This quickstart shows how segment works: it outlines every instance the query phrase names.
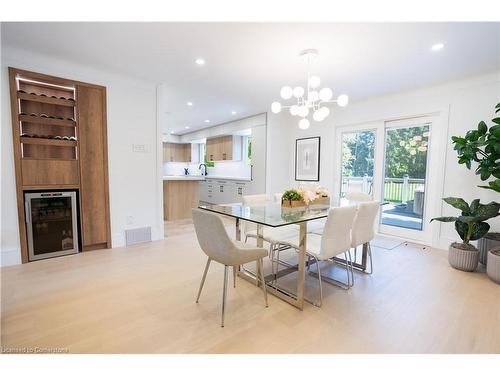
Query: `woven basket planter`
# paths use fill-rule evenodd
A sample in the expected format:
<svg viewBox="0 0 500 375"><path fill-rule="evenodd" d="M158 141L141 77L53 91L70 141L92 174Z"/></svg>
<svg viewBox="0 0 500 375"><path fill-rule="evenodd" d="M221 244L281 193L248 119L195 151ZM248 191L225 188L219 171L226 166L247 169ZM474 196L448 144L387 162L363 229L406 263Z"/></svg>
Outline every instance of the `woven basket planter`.
<svg viewBox="0 0 500 375"><path fill-rule="evenodd" d="M307 205L306 204L303 200L297 201L293 201L282 199L282 207L289 208L303 207Z"/></svg>
<svg viewBox="0 0 500 375"><path fill-rule="evenodd" d="M487 265L488 257L489 250L500 246L500 233L488 233L482 238L478 240L479 262L484 265Z"/></svg>
<svg viewBox="0 0 500 375"><path fill-rule="evenodd" d="M328 197L319 197L307 204L303 200L297 201L291 201L284 199L282 199L282 207L291 208L319 205L329 205L330 203L330 198Z"/></svg>
<svg viewBox="0 0 500 375"><path fill-rule="evenodd" d="M488 252L487 270L487 274L489 278L498 284L500 284L500 246L497 247L492 249Z"/></svg>
<svg viewBox="0 0 500 375"><path fill-rule="evenodd" d="M448 257L449 263L453 268L464 271L469 272L473 272L477 268L478 264L479 256L479 252L471 245L469 245L472 250L464 250L456 246L460 246L461 244L452 243L449 247Z"/></svg>

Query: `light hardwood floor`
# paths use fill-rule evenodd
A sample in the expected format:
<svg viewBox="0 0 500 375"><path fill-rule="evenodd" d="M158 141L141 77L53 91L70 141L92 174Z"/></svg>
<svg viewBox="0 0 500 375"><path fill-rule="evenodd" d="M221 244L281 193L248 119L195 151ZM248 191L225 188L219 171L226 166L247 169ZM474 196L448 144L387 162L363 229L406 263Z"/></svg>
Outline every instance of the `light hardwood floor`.
<svg viewBox="0 0 500 375"><path fill-rule="evenodd" d="M447 263L446 252L429 249L425 250L415 245L402 245L392 250L374 248L375 273L371 276L356 274L354 288L348 292L325 283L323 307L318 309L307 303L303 312L270 295L269 308L265 309L261 289L239 278L236 289L229 288L225 328L220 327L223 266L212 264L199 305L194 302L206 259L199 247L189 222L185 222L165 240L123 248L101 250L36 262L2 269L1 339L3 348L46 347L67 349L71 353L500 353L500 287L489 280L483 272L465 273L451 269ZM317 296L317 279L307 276L306 296L314 300Z"/></svg>

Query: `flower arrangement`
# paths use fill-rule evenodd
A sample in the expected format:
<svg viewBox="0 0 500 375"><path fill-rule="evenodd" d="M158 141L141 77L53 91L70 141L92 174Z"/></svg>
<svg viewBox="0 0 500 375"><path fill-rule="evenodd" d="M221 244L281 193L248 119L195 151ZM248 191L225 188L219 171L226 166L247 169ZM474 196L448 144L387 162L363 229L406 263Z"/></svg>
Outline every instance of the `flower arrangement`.
<svg viewBox="0 0 500 375"><path fill-rule="evenodd" d="M297 189L290 189L284 192L282 196L282 204L292 207L308 205L315 203L329 203L329 193L327 189L321 186L302 186Z"/></svg>

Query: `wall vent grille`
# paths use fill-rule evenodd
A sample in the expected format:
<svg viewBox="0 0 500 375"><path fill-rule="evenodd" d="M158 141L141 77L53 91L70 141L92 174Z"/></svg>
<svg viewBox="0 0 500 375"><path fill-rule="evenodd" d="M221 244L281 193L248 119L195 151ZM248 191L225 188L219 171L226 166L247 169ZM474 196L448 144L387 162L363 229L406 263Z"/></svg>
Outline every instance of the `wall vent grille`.
<svg viewBox="0 0 500 375"><path fill-rule="evenodd" d="M130 229L125 231L126 246L145 242L149 242L152 240L151 237L151 227L142 227L144 228L140 228Z"/></svg>

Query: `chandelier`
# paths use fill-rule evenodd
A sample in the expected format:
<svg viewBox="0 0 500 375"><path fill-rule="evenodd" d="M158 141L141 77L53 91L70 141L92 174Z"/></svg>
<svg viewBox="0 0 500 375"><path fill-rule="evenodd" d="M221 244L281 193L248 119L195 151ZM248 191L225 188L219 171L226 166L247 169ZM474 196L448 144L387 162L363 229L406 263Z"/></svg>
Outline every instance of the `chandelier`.
<svg viewBox="0 0 500 375"><path fill-rule="evenodd" d="M300 86L293 88L290 86L284 86L281 88L280 95L282 99L287 100L289 99L296 100L296 104L288 105L284 105L276 101L272 103L271 108L272 112L277 114L283 109L289 109L291 115L302 117L298 124L300 129L309 129L310 123L308 116L312 113L313 120L320 122L330 115L330 110L326 105L330 103L337 103L337 105L343 107L347 105L349 100L348 95L342 94L332 101L333 93L332 89L326 87L319 89L321 81L318 76L309 74L310 66L312 62L318 55L317 49L308 49L301 52L299 56L303 57L308 66L307 81L307 85L306 89Z"/></svg>

